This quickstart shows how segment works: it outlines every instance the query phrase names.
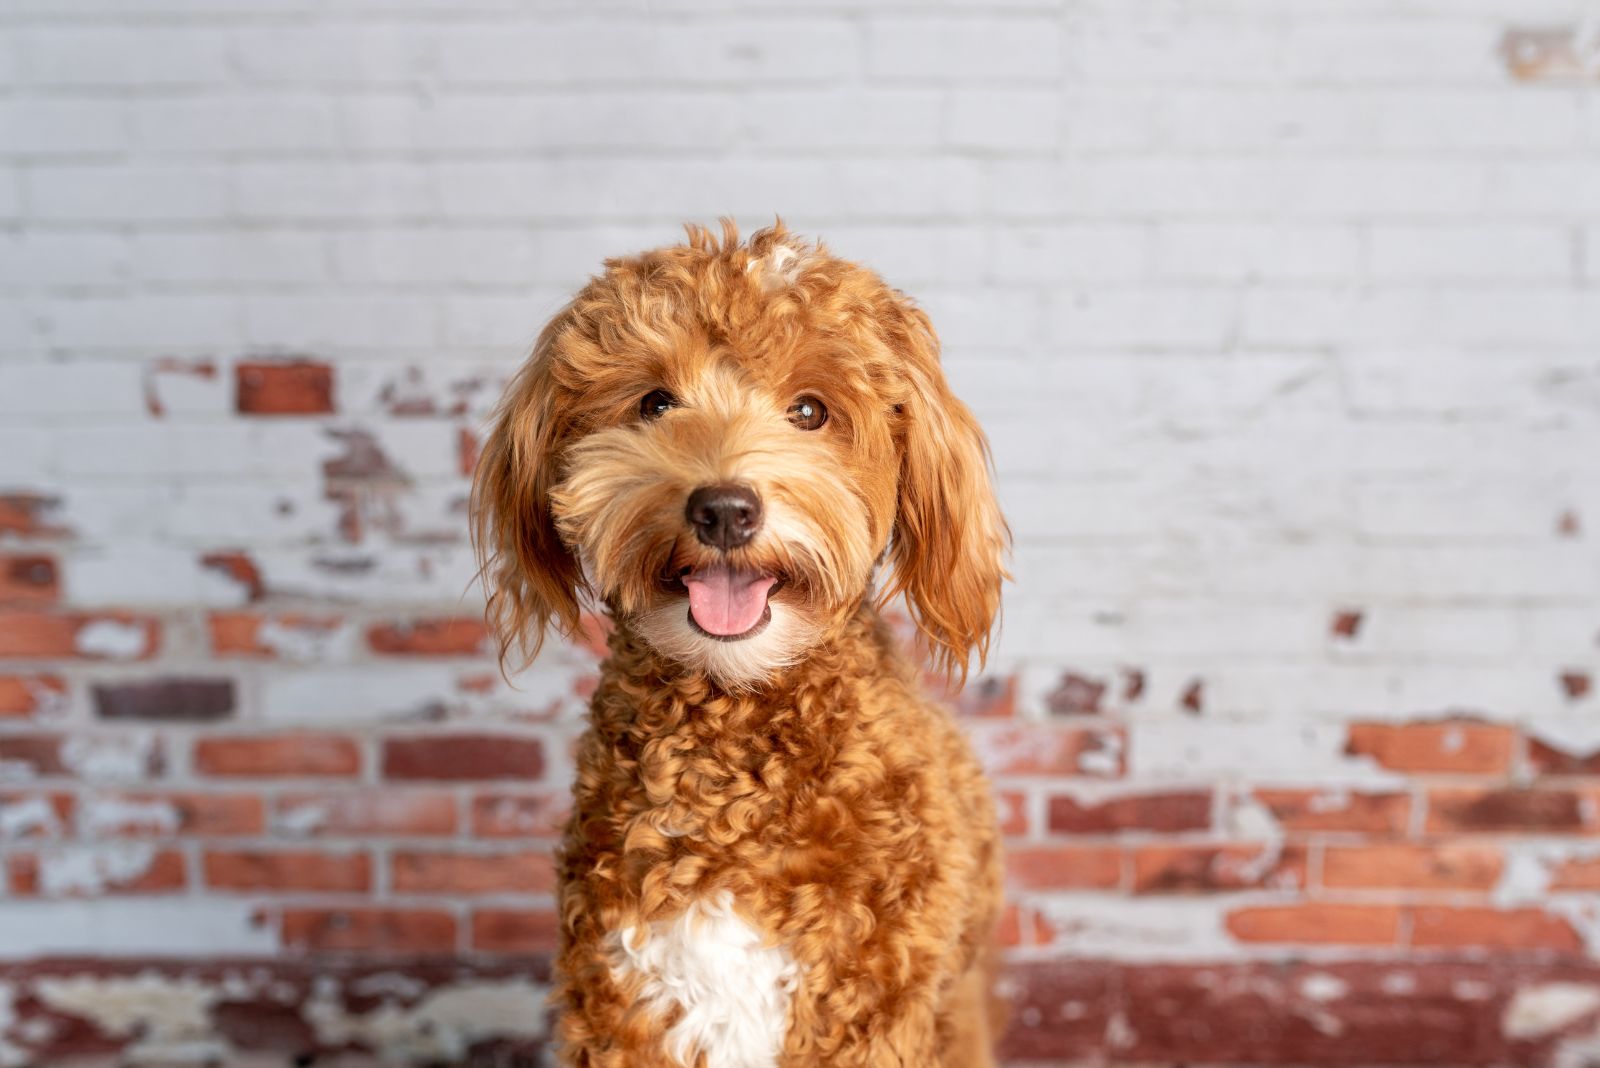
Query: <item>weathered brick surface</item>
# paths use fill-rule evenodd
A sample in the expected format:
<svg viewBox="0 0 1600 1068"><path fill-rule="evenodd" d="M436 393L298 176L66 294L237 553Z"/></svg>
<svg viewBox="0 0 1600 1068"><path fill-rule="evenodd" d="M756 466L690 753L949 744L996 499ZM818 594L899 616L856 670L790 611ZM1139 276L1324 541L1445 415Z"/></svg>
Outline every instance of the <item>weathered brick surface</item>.
<svg viewBox="0 0 1600 1068"><path fill-rule="evenodd" d="M672 240L684 220L788 221L915 295L941 331L949 377L986 426L1016 547L1003 627L987 666L952 704L993 777L1007 845L1008 1058L1012 1063L1574 1065L1594 1056L1600 880L1600 417L1600 138L1594 22L1559 0L1316 4L915 3L575 5L363 0L326 17L307 2L26 1L0 18L0 972L129 975L167 953L197 958L160 974L223 982L209 956L251 962L205 1011L232 1048L294 1054L342 1043L302 1010L337 1003L363 1019L356 1045L411 1044L381 1064L458 1059L427 991L484 978L531 1023L480 1057L542 1056L545 958L557 935L550 859L567 817L571 748L606 645L603 618L507 682L482 625L465 525L469 478L494 402L544 319L604 257ZM17 987L0 1007L0 1063L113 1053L132 1040L158 1062L166 1030L78 1018ZM20 961L113 955L124 965Z"/></svg>

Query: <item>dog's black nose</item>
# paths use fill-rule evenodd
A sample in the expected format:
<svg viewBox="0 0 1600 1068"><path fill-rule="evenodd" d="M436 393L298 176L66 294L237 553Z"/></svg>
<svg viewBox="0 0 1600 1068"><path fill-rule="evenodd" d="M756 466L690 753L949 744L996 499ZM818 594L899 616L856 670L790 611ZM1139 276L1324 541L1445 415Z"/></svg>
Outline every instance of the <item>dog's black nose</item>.
<svg viewBox="0 0 1600 1068"><path fill-rule="evenodd" d="M686 508L686 516L701 543L725 550L733 549L750 541L759 529L762 521L762 509L759 497L748 487L735 484L720 484L697 488L689 497Z"/></svg>

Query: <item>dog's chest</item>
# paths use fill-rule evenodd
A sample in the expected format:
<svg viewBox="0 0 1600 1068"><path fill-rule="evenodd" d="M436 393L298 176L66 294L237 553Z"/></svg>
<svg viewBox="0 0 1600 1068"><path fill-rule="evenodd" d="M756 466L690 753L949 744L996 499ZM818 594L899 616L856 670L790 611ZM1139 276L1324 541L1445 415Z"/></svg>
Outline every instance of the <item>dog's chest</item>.
<svg viewBox="0 0 1600 1068"><path fill-rule="evenodd" d="M789 1006L798 980L798 966L784 948L766 944L758 931L735 912L731 895L725 892L713 898L697 901L676 918L616 932L611 939L612 969L619 981L639 980L639 997L665 1014L676 1014L665 1038L669 1052L683 1065L692 1065L702 1052L707 1068L774 1068L788 1025Z"/></svg>

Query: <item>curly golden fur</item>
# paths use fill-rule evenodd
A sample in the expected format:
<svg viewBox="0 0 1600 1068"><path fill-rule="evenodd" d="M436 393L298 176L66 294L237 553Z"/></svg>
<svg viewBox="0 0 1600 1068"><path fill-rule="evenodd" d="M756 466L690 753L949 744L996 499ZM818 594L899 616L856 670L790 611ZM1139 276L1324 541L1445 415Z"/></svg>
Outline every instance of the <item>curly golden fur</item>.
<svg viewBox="0 0 1600 1068"><path fill-rule="evenodd" d="M999 844L988 786L950 714L922 697L918 669L898 650L879 609L901 594L935 664L956 678L985 650L998 610L1008 535L991 490L986 444L976 421L946 385L928 318L871 272L772 226L743 243L727 223L720 238L691 226L687 244L611 261L542 332L532 357L509 386L474 479L474 529L503 658L535 656L548 628L571 636L587 601L602 606L615 625L577 760L575 805L562 848L557 1002L563 1063L590 1068L991 1066L982 967L1000 901ZM699 487L742 487L754 510L697 513L691 497Z"/></svg>

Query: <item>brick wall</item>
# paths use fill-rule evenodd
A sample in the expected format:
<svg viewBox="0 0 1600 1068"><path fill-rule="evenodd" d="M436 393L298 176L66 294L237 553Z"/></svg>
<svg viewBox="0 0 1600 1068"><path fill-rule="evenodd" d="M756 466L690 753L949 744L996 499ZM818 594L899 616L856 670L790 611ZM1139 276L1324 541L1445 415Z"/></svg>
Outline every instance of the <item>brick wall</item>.
<svg viewBox="0 0 1600 1068"><path fill-rule="evenodd" d="M464 495L483 417L545 316L606 255L672 240L682 220L787 218L921 297L945 336L950 373L989 427L1018 551L998 655L961 706L1000 792L1010 845L1011 1063L1093 1060L1345 1064L1575 1063L1600 1040L1600 555L1600 11L1575 0L1118 0L786 5L694 0L9 0L0 16L0 1065L95 1050L380 1048L389 1059L537 1056L552 907L550 854L597 642L551 651L510 689L487 655L465 532Z"/></svg>

